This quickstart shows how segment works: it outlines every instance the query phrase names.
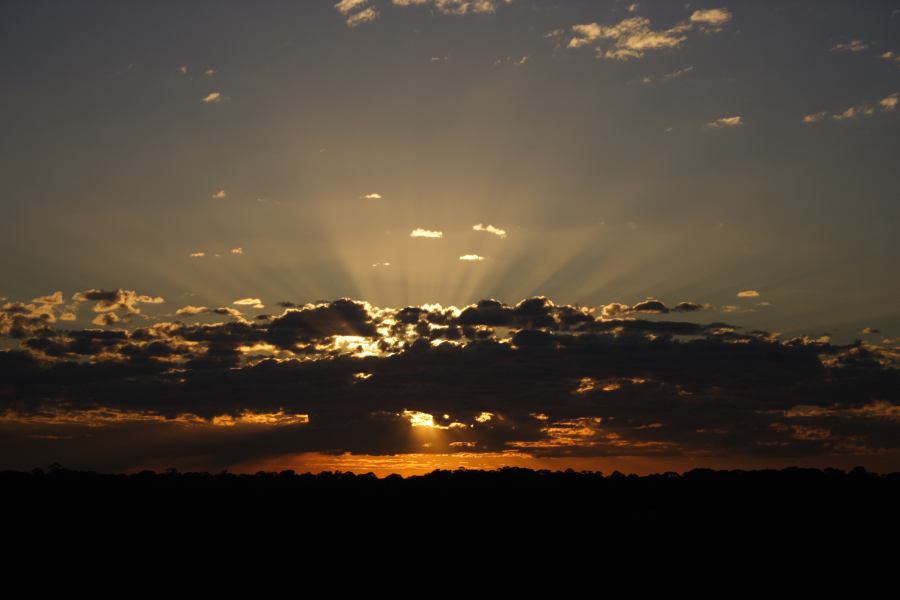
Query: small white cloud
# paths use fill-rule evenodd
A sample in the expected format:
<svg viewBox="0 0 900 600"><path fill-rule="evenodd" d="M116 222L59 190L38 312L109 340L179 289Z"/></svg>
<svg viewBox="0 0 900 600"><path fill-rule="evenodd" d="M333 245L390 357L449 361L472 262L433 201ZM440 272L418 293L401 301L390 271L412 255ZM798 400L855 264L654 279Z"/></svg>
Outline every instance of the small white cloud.
<svg viewBox="0 0 900 600"><path fill-rule="evenodd" d="M205 252L195 252L190 254L191 259L192 258L201 258L206 256Z"/></svg>
<svg viewBox="0 0 900 600"><path fill-rule="evenodd" d="M483 257L476 254L466 254L468 255L463 255L459 257L460 262L461 261L474 262L486 260Z"/></svg>
<svg viewBox="0 0 900 600"><path fill-rule="evenodd" d="M739 291L736 295L737 297L746 298L755 298L760 296L759 292L755 290L745 290Z"/></svg>
<svg viewBox="0 0 900 600"><path fill-rule="evenodd" d="M255 298L244 298L242 299L238 299L232 303L236 305L249 306L252 308L259 309L265 308L264 304L262 303L261 299Z"/></svg>
<svg viewBox="0 0 900 600"><path fill-rule="evenodd" d="M638 10L639 4L637 3L632 3L627 7L627 11L630 13L634 13Z"/></svg>
<svg viewBox="0 0 900 600"><path fill-rule="evenodd" d="M210 77L216 74L218 72L214 69L210 68L211 69L207 69L204 73L205 76Z"/></svg>
<svg viewBox="0 0 900 600"><path fill-rule="evenodd" d="M839 121L853 119L862 116L871 116L875 114L875 109L871 106L867 104L861 104L859 105L851 106L841 113L832 115L832 119Z"/></svg>
<svg viewBox="0 0 900 600"><path fill-rule="evenodd" d="M731 21L732 17L732 13L727 8L715 8L711 9L697 10L692 13L690 17L691 23L714 27L720 27Z"/></svg>
<svg viewBox="0 0 900 600"><path fill-rule="evenodd" d="M505 238L507 236L507 232L504 230L489 224L485 225L479 223L472 227L473 230L478 231L490 233L497 236L501 238Z"/></svg>
<svg viewBox="0 0 900 600"><path fill-rule="evenodd" d="M897 107L899 98L898 93L894 93L880 100L879 104L884 111L892 111Z"/></svg>
<svg viewBox="0 0 900 600"><path fill-rule="evenodd" d="M213 92L204 97L202 101L207 104L216 103L220 102L223 98L219 92Z"/></svg>
<svg viewBox="0 0 900 600"><path fill-rule="evenodd" d="M379 14L377 10L373 7L369 7L347 17L346 22L347 26L352 28L362 24L372 22L378 18Z"/></svg>
<svg viewBox="0 0 900 600"><path fill-rule="evenodd" d="M733 116L729 117L722 117L706 124L703 128L710 129L714 129L731 128L743 126L744 124L741 116Z"/></svg>
<svg viewBox="0 0 900 600"><path fill-rule="evenodd" d="M869 48L869 44L861 40L855 39L845 43L838 43L829 50L834 51L838 51L861 52Z"/></svg>
<svg viewBox="0 0 900 600"><path fill-rule="evenodd" d="M231 254L242 255L244 254L244 251L242 247L235 247L230 250Z"/></svg>
<svg viewBox="0 0 900 600"><path fill-rule="evenodd" d="M373 192L362 196L363 199L376 200L382 199L382 195L378 193Z"/></svg>
<svg viewBox="0 0 900 600"><path fill-rule="evenodd" d="M185 65L183 65L179 67L179 72L184 75L186 75L188 71L188 67Z"/></svg>
<svg viewBox="0 0 900 600"><path fill-rule="evenodd" d="M392 266L390 262L376 262L378 263L373 263L371 266L374 268L380 268Z"/></svg>
<svg viewBox="0 0 900 600"><path fill-rule="evenodd" d="M212 198L217 199L222 199L226 197L227 197L227 193L225 189L220 189L211 196Z"/></svg>
<svg viewBox="0 0 900 600"><path fill-rule="evenodd" d="M424 238L439 239L443 237L443 233L440 231L429 230L421 228L416 228L410 233L410 237L417 238Z"/></svg>
<svg viewBox="0 0 900 600"><path fill-rule="evenodd" d="M334 7L341 15L346 15L355 10L364 6L368 3L368 0L341 0L335 4Z"/></svg>
<svg viewBox="0 0 900 600"><path fill-rule="evenodd" d="M803 123L808 124L814 123L823 120L827 115L827 111L820 111L820 112L809 114L804 116L802 120Z"/></svg>

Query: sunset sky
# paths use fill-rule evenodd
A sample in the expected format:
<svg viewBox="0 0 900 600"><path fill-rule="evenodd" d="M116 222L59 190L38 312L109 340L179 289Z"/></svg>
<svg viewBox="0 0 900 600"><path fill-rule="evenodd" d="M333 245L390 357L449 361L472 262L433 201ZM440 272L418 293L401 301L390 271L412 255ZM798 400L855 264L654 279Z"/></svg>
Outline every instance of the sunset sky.
<svg viewBox="0 0 900 600"><path fill-rule="evenodd" d="M11 0L0 3L0 176L4 225L0 242L0 468L28 469L51 464L115 471L168 468L219 470L331 469L412 473L435 468L521 466L649 472L698 466L754 467L802 464L900 469L900 1L636 2L605 0L433 0L65 2Z"/></svg>

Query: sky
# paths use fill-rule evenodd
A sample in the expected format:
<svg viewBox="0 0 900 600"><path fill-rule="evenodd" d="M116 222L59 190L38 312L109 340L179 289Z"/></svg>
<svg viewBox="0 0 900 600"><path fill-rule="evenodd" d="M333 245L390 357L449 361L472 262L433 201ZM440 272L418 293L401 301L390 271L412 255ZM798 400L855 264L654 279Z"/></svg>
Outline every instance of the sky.
<svg viewBox="0 0 900 600"><path fill-rule="evenodd" d="M689 2L441 0L62 2L12 0L0 4L0 195L6 226L0 236L0 468L30 468L55 463L99 470L308 468L416 472L438 467L546 466L646 472L706 465L743 467L797 464L900 468L900 279L896 274L900 204L900 1Z"/></svg>

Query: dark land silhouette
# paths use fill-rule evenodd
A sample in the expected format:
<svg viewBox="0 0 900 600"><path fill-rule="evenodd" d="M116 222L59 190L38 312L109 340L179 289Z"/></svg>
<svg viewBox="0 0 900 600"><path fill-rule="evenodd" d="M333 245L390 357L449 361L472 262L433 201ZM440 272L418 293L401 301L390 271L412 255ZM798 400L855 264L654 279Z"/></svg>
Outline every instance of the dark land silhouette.
<svg viewBox="0 0 900 600"><path fill-rule="evenodd" d="M747 586L777 577L821 585L833 580L881 581L893 571L900 521L900 473L876 474L859 467L851 471L804 469L745 471L697 470L646 476L506 468L495 471L456 470L406 478L331 472L298 475L290 471L250 475L166 472L111 475L54 468L0 473L0 495L6 548L16 550L6 564L10 572L60 572L89 587L123 579L156 590L198 590L293 591L307 588L310 581L324 576L353 579L362 576L447 586L509 578L514 587L536 584L566 585L588 578L642 577L659 585L659 577L741 577ZM61 585L61 579L37 577L38 587Z"/></svg>

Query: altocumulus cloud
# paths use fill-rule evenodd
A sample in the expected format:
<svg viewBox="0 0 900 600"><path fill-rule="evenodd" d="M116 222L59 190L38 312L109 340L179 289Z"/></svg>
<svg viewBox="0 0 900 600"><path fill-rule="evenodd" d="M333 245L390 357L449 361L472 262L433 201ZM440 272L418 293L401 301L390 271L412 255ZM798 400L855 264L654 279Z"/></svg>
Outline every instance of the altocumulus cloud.
<svg viewBox="0 0 900 600"><path fill-rule="evenodd" d="M0 375L8 392L0 396L0 434L8 457L76 456L93 468L118 470L191 456L207 456L203 468L223 468L242 461L302 452L377 454L518 452L536 456L747 456L751 457L870 456L900 451L900 348L893 342L834 345L826 338L780 338L724 323L701 323L667 319L667 313L700 310L702 305L687 300L671 308L654 297L633 306L611 304L600 308L561 304L536 296L512 305L489 299L464 307L429 305L388 308L348 299L308 304L283 303L283 311L266 319L205 324L151 320L138 327L115 329L54 329L49 319L18 332L18 348L0 351ZM132 302L119 291L83 294L111 306ZM37 310L9 301L0 313L32 317ZM190 306L178 310L185 320L222 310ZM200 432L228 426L234 437L213 439Z"/></svg>
<svg viewBox="0 0 900 600"><path fill-rule="evenodd" d="M688 34L696 29L709 33L718 32L733 18L729 10L722 8L694 11L689 18L668 28L654 29L649 18L638 16L627 18L614 25L605 25L594 22L573 25L570 29L571 34L566 45L570 50L588 46L595 46L596 57L617 60L639 59L649 51L679 48L688 38ZM565 35L564 30L555 30L546 37L557 38Z"/></svg>

